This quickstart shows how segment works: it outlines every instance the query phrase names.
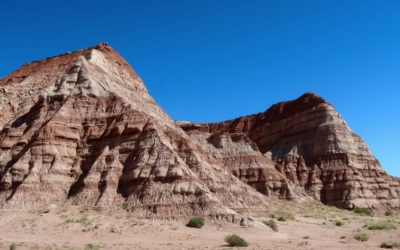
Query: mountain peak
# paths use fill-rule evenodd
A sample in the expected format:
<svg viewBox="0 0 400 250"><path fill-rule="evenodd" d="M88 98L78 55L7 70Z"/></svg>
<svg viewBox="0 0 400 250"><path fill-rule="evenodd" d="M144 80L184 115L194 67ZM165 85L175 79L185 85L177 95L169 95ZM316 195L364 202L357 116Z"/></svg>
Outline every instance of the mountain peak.
<svg viewBox="0 0 400 250"><path fill-rule="evenodd" d="M173 219L195 215L203 215L235 222L240 218L234 210L264 210L269 206L267 197L272 196L287 200L312 198L327 204L350 209L357 207L384 208L400 208L396 194L400 194L399 181L385 173L362 139L353 133L333 107L322 98L309 91L295 100L277 103L264 112L219 123L207 124L174 123L149 95L142 81L124 59L106 43L87 48L26 64L0 81L1 98L0 129L0 209L30 208L58 202L67 205L83 205L99 207L121 206L122 202L138 208L134 216L141 218ZM64 189L69 191L65 197ZM376 185L384 182L388 185Z"/></svg>
<svg viewBox="0 0 400 250"><path fill-rule="evenodd" d="M281 119L293 113L300 112L311 108L321 104L325 104L333 108L333 106L325 100L312 92L308 92L295 99L295 100L279 102L279 103L273 105L265 111L265 115L271 119Z"/></svg>
<svg viewBox="0 0 400 250"><path fill-rule="evenodd" d="M94 46L91 46L86 48L49 57L44 59L38 60L25 64L15 71L6 76L0 80L0 86L6 86L14 83L18 83L22 81L26 78L35 73L42 74L46 74L45 70L46 71L50 72L54 75L55 74L59 74L65 72L66 68L72 63L80 56L87 57L91 51L95 50L100 51L109 59L113 61L117 64L125 67L130 70L133 75L136 75L133 70L127 62L112 48L106 43L101 43Z"/></svg>

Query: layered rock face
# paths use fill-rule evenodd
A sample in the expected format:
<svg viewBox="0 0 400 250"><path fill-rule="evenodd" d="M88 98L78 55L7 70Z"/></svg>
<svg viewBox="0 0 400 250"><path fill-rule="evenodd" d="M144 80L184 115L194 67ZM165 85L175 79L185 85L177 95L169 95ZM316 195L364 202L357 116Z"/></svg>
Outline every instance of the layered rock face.
<svg viewBox="0 0 400 250"><path fill-rule="evenodd" d="M349 209L357 207L367 207L377 209L398 209L400 188L398 179L387 175L361 138L352 132L340 115L334 110L333 106L321 98L312 93L307 93L296 100L275 104L263 113L239 118L219 123L205 124L181 124L182 128L194 139L204 138L201 145L207 150L226 163L231 169L234 175L248 183L264 194L276 193L270 180L277 180L278 175L271 171L260 171L259 163L255 169L254 164L259 162L254 158L249 165L247 157L237 157L244 154L236 152L238 147L227 146L237 137L246 138L248 148L253 148L261 157L264 162L270 161L270 168L274 167L286 180L282 186L288 186L289 197L299 197L306 194L326 204Z"/></svg>
<svg viewBox="0 0 400 250"><path fill-rule="evenodd" d="M233 176L226 167L209 155L180 129L173 122L148 94L141 80L118 54L105 43L97 46L73 53L52 58L24 66L1 81L1 85L7 90L4 96L13 89L32 88L35 92L30 96L26 95L26 108L3 113L5 117L13 117L3 127L0 136L0 205L2 209L15 209L28 208L54 202L61 202L71 205L85 205L103 207L120 206L124 201L130 207L140 208L136 211L137 217L154 218L175 218L196 214L236 220L236 213L231 209L265 209L268 205L263 196ZM43 81L44 76L47 71L53 72L54 80ZM70 64L66 67L56 67L57 63L66 62ZM27 72L24 78L18 78L20 72ZM22 84L30 78L26 86Z"/></svg>
<svg viewBox="0 0 400 250"><path fill-rule="evenodd" d="M192 215L204 215L236 221L238 217L234 210L240 209L259 210L268 208L267 197L274 196L284 199L314 198L328 204L350 209L356 207L385 208L399 209L399 180L386 174L363 141L349 129L345 122L329 103L309 92L295 101L278 103L262 113L219 123L208 124L174 123L149 95L143 83L125 60L114 50L105 43L85 49L27 64L0 81L1 90L0 149L0 209L24 209L56 202L68 205L84 205L102 207L120 206L124 202L128 208L135 208L137 217L148 218L177 218Z"/></svg>

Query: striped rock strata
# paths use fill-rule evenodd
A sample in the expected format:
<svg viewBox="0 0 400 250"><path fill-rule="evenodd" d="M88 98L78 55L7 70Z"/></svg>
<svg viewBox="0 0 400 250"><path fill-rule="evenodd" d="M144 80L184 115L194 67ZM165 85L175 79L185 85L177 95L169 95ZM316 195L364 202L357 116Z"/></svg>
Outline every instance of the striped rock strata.
<svg viewBox="0 0 400 250"><path fill-rule="evenodd" d="M268 208L267 197L274 196L284 199L314 198L328 204L351 209L355 207L386 208L399 208L399 180L386 174L360 137L353 133L332 106L312 93L308 93L294 101L276 104L263 113L214 124L177 123L172 121L150 96L141 80L126 61L114 50L105 43L96 46L24 65L0 81L1 92L0 147L0 209L19 209L30 208L52 203L101 207L123 206L129 208L138 208L135 212L137 217L148 218L177 218L192 215L203 215L235 221L239 218L234 210L259 210Z"/></svg>
<svg viewBox="0 0 400 250"><path fill-rule="evenodd" d="M194 140L201 141L204 148L216 158L225 163L231 170L234 175L266 195L275 194L283 198L295 198L306 194L326 204L348 209L352 209L356 207L367 207L375 209L399 209L399 201L400 187L398 178L387 175L362 139L352 131L330 103L312 93L307 93L293 101L283 102L274 105L262 113L219 123L203 124L182 123L181 126ZM287 192L276 187L288 186ZM269 170L275 168L281 175ZM281 180L281 186L277 185L277 180Z"/></svg>
<svg viewBox="0 0 400 250"><path fill-rule="evenodd" d="M235 209L264 209L269 205L261 194L232 175L228 168L207 153L178 127L173 122L148 94L142 82L132 69L115 51L104 43L87 49L25 65L1 81L4 99L12 95L6 94L12 92L24 97L25 104L16 110L4 104L4 117L11 118L3 125L0 136L0 208L5 209L15 209L30 208L44 204L60 202L70 205L84 205L102 207L120 206L126 202L128 208L137 207L136 216L146 218L177 218L194 214L205 215L237 221ZM46 77L50 71L52 77Z"/></svg>

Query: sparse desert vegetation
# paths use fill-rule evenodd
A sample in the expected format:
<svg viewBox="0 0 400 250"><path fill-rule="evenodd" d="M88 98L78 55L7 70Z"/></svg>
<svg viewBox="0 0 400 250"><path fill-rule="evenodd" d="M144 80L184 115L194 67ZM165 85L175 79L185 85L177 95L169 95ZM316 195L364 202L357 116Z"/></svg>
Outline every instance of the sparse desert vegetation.
<svg viewBox="0 0 400 250"><path fill-rule="evenodd" d="M374 216L374 212L371 210L367 208L357 208L353 211L356 212L354 213L361 214L373 217Z"/></svg>
<svg viewBox="0 0 400 250"><path fill-rule="evenodd" d="M397 229L397 225L391 221L389 220L381 220L379 221L372 221L365 224L364 227L365 227L370 230L386 230Z"/></svg>
<svg viewBox="0 0 400 250"><path fill-rule="evenodd" d="M343 226L344 224L342 221L338 220L335 222L336 227L337 226Z"/></svg>
<svg viewBox="0 0 400 250"><path fill-rule="evenodd" d="M231 234L233 235L227 235L225 238L225 242L227 242L229 246L234 247L247 247L248 245L248 244L244 239L239 236L235 234Z"/></svg>
<svg viewBox="0 0 400 250"><path fill-rule="evenodd" d="M389 210L385 211L384 215L387 216L393 216L394 215L393 211Z"/></svg>
<svg viewBox="0 0 400 250"><path fill-rule="evenodd" d="M99 250L100 248L100 246L99 245L95 245L90 243L86 245L85 246L84 250Z"/></svg>
<svg viewBox="0 0 400 250"><path fill-rule="evenodd" d="M248 244L248 249L256 250L267 249L354 249L358 250L384 248L398 248L398 241L400 216L394 213L389 217L385 215L385 211L378 212L372 217L346 210L324 205L314 201L301 202L287 201L271 198L270 210L253 213L242 212L238 217L250 215L256 220L263 223L267 227L240 227L239 222L233 223L223 220L217 220L210 218L194 217L177 220L148 220L136 218L136 213L132 213L131 205L126 206L122 205L113 209L100 210L89 207L68 207L60 205L46 213L42 213L46 208L22 212L18 214L7 212L0 212L0 249L76 250L129 249L181 249L188 250L199 249L203 250L216 249L227 250L228 245L236 246ZM285 221L277 221L282 217ZM188 227L189 223L195 227Z"/></svg>
<svg viewBox="0 0 400 250"><path fill-rule="evenodd" d="M292 212L284 210L278 210L274 212L276 213L274 214L278 215L278 219L277 219L278 221L295 220L295 216Z"/></svg>
<svg viewBox="0 0 400 250"><path fill-rule="evenodd" d="M392 249L396 248L400 248L400 243L396 242L384 242L379 246L382 248Z"/></svg>
<svg viewBox="0 0 400 250"><path fill-rule="evenodd" d="M281 216L276 220L281 221L286 221L286 217L282 216Z"/></svg>
<svg viewBox="0 0 400 250"><path fill-rule="evenodd" d="M263 221L263 223L271 228L274 232L278 232L278 226L276 222L272 219L271 220L265 221Z"/></svg>
<svg viewBox="0 0 400 250"><path fill-rule="evenodd" d="M355 239L362 242L368 241L369 237L367 233L359 231L357 231L354 236Z"/></svg>
<svg viewBox="0 0 400 250"><path fill-rule="evenodd" d="M194 217L190 219L187 225L188 227L197 228L202 228L205 224L204 219L200 217Z"/></svg>

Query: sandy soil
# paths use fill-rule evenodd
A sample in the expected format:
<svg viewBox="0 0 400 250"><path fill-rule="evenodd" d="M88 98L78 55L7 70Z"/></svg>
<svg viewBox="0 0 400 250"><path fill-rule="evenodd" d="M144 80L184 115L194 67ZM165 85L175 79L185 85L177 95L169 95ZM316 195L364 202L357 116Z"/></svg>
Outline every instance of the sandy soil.
<svg viewBox="0 0 400 250"><path fill-rule="evenodd" d="M48 250L61 249L205 249L230 249L223 239L226 235L234 233L239 235L249 243L248 249L379 249L382 242L400 242L400 219L398 215L389 217L377 214L373 217L357 215L352 212L324 206L316 202L305 202L301 203L274 201L274 211L252 214L256 219L262 221L271 219L271 214L275 214L275 218L285 215L289 217L294 216L294 220L279 221L275 220L278 226L278 232L273 232L271 228L245 228L238 225L219 221L213 221L206 219L206 226L201 229L189 228L185 226L188 221L148 221L135 219L134 212L127 212L121 208L105 211L99 211L86 207L65 208L60 205L55 208L46 207L38 210L26 211L0 211L0 249L11 249L11 244L15 244L15 249L44 249ZM370 230L362 227L369 221L389 220L399 228L390 230ZM368 241L362 242L355 239L354 235L360 232L365 232L369 237ZM343 222L344 226L335 226L338 220Z"/></svg>

